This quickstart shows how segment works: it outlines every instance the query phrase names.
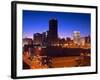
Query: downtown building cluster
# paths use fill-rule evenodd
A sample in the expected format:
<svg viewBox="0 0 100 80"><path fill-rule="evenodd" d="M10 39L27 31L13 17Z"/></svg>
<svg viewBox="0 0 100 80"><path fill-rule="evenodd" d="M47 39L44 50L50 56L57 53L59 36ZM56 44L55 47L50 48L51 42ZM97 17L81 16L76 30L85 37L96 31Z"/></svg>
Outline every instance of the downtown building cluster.
<svg viewBox="0 0 100 80"><path fill-rule="evenodd" d="M34 69L35 68L47 68L52 67L52 58L54 57L61 56L59 57L64 56L64 57L67 56L80 56L82 53L82 56L84 51L85 55L85 56L90 55L90 45L91 47L90 42L91 44L90 40L90 36L82 37L81 36L80 31L73 31L73 35L72 33L73 39L69 38L71 37L61 38L60 38L58 34L58 20L56 19L50 19L49 22L49 28L46 32L38 33L33 34L33 39L31 38L23 38L23 69L27 69L27 65L26 67L27 63L29 65L28 68ZM26 62L30 62L28 61L32 62L31 61L33 62L31 66L30 65L31 64Z"/></svg>
<svg viewBox="0 0 100 80"><path fill-rule="evenodd" d="M29 38L24 38L23 41L23 46L26 45L31 45L44 47L43 46L47 47L45 46L60 46L65 47L63 46L67 47L69 46L73 47L74 45L74 47L87 45L90 46L90 36L81 37L80 31L73 31L73 39L69 38L71 37L66 37L66 39L64 38L59 38L58 31L58 20L56 19L50 19L49 22L49 30L45 31L47 32L37 33L33 34L33 39Z"/></svg>

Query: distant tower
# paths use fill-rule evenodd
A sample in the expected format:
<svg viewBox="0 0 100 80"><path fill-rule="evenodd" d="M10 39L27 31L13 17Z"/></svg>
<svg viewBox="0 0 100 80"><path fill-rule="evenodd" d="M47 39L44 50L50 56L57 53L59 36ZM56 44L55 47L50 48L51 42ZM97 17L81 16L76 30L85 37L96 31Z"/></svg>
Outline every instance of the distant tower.
<svg viewBox="0 0 100 80"><path fill-rule="evenodd" d="M34 41L32 42L36 45L42 45L42 34L38 33L36 33L33 35Z"/></svg>
<svg viewBox="0 0 100 80"><path fill-rule="evenodd" d="M52 43L55 44L57 42L58 38L58 23L57 19L51 19L49 20L49 24L48 37L47 35L48 39L48 40L50 43L51 45Z"/></svg>
<svg viewBox="0 0 100 80"><path fill-rule="evenodd" d="M80 32L78 31L74 31L73 34L73 39L74 43L80 45Z"/></svg>
<svg viewBox="0 0 100 80"><path fill-rule="evenodd" d="M33 36L33 41L34 39L33 44L38 45L42 45L42 46L46 45L46 32L42 32L44 33L35 33Z"/></svg>

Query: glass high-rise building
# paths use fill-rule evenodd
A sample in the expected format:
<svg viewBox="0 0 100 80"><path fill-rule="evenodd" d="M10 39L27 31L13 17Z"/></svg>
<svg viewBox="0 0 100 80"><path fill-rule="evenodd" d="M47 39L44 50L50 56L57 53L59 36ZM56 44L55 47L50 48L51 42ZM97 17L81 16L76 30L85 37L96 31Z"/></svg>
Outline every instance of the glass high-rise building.
<svg viewBox="0 0 100 80"><path fill-rule="evenodd" d="M80 45L80 31L74 31L73 34L73 39L74 43Z"/></svg>
<svg viewBox="0 0 100 80"><path fill-rule="evenodd" d="M50 19L49 22L49 27L48 34L47 38L48 36L48 40L51 44L54 43L55 44L57 42L58 38L58 23L57 19Z"/></svg>

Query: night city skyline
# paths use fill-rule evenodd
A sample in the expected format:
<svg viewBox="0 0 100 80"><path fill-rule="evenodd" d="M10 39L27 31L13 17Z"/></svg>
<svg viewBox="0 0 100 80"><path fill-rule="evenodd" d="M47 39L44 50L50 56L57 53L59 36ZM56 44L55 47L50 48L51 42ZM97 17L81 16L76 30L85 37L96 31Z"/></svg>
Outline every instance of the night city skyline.
<svg viewBox="0 0 100 80"><path fill-rule="evenodd" d="M30 11L24 10L23 13L23 37L22 41L23 41L22 45L23 51L23 69L42 69L46 68L46 69L50 68L71 67L90 66L91 64L91 44L90 25L91 18L90 14L83 13L79 13L57 12L50 12L44 11L46 12L40 11Z"/></svg>
<svg viewBox="0 0 100 80"><path fill-rule="evenodd" d="M56 18L58 21L58 36L61 38L72 37L70 38L74 37L71 35L73 35L73 31L80 31L80 33L82 37L90 35L90 30L91 24L90 26L91 22L90 21L91 15L86 13L77 13L61 12L53 12L41 11L37 11L23 10L23 38L33 38L33 34L38 33L46 32L49 28L49 20L53 18Z"/></svg>

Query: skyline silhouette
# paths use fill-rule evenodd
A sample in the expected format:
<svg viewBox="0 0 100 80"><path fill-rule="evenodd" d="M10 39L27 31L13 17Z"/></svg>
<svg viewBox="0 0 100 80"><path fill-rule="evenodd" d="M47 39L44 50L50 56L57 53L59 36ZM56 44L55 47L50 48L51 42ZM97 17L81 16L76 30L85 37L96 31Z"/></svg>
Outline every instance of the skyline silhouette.
<svg viewBox="0 0 100 80"><path fill-rule="evenodd" d="M56 18L58 21L58 36L61 38L72 37L70 38L74 37L71 35L73 35L73 31L80 31L81 36L84 36L82 37L90 35L90 31L91 33L90 29L91 25L90 26L91 22L90 21L91 15L86 13L77 13L61 12L53 12L41 11L37 11L23 10L23 38L27 37L29 38L33 38L33 34L38 33L46 32L49 28L49 20L52 18Z"/></svg>

